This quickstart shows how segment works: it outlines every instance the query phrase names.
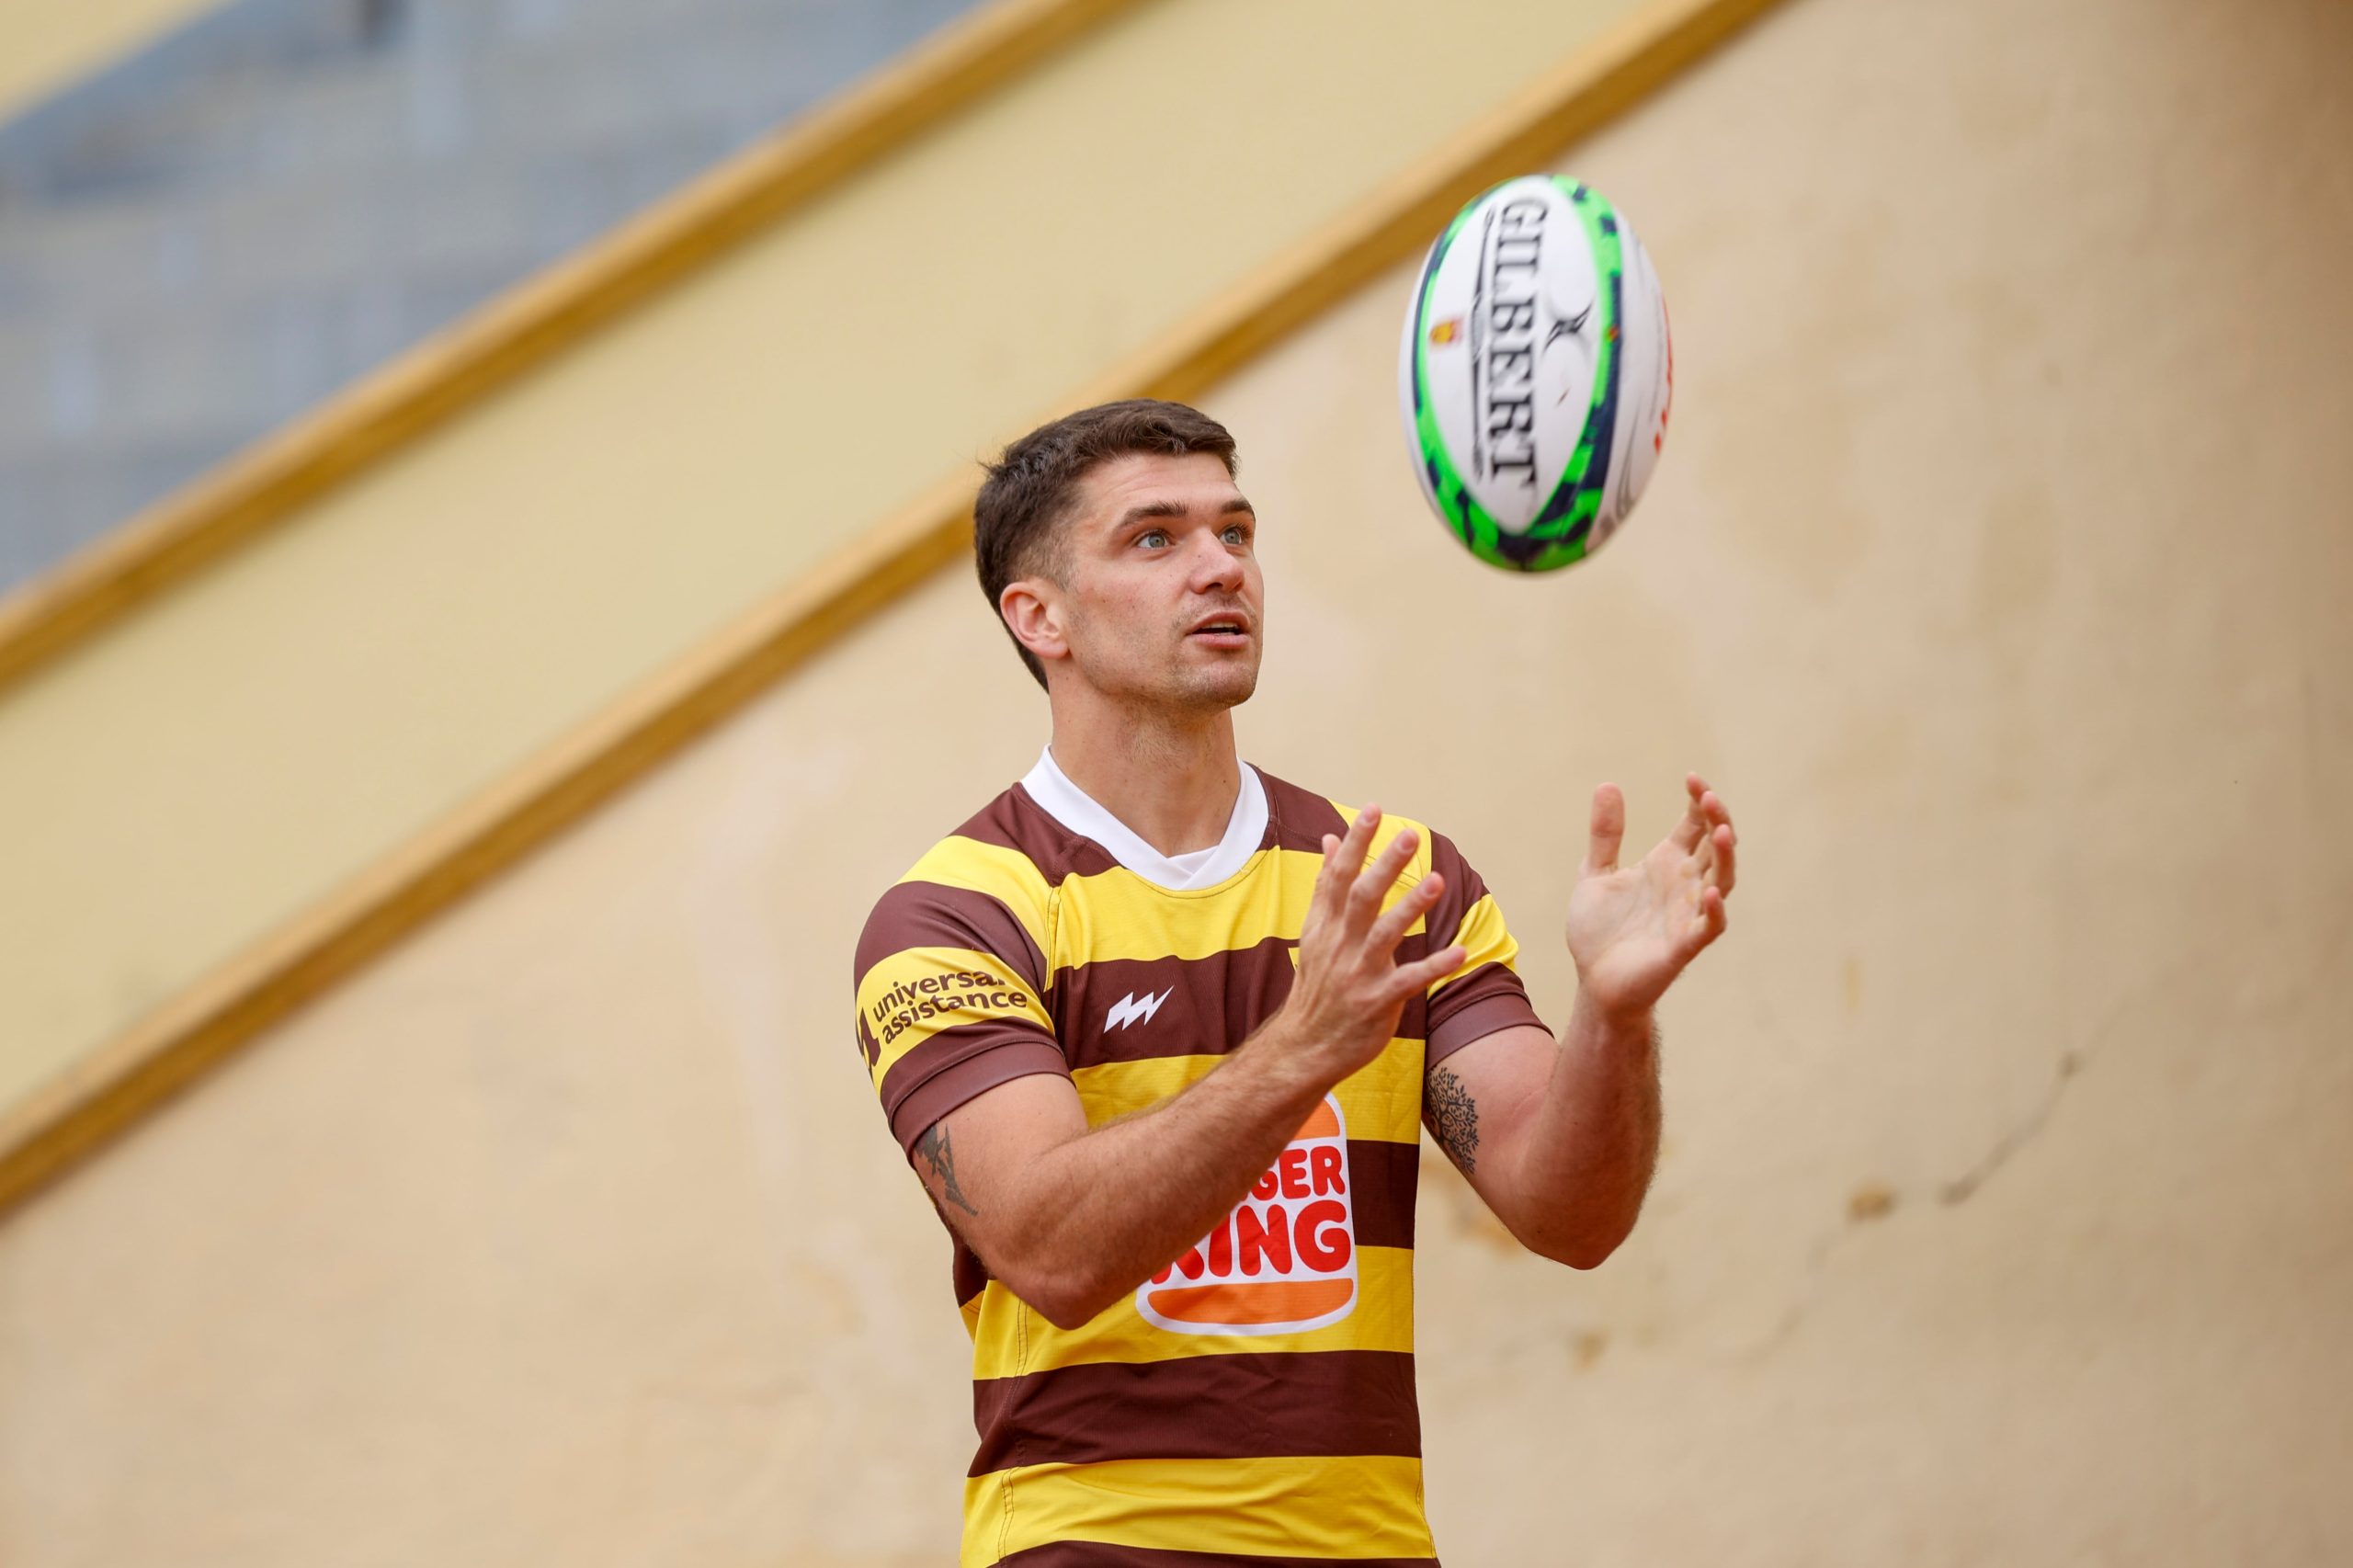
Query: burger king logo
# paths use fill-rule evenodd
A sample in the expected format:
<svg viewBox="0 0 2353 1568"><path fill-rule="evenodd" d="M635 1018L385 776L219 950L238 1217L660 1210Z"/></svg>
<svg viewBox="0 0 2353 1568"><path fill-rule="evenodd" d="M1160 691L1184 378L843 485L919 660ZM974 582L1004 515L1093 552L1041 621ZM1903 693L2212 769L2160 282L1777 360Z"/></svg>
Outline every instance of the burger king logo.
<svg viewBox="0 0 2353 1568"><path fill-rule="evenodd" d="M1176 1333L1260 1335L1304 1331L1336 1323L1353 1310L1358 1293L1357 1255L1344 1120L1336 1100L1327 1095L1268 1170L1211 1233L1138 1288L1138 1312L1155 1326Z"/></svg>

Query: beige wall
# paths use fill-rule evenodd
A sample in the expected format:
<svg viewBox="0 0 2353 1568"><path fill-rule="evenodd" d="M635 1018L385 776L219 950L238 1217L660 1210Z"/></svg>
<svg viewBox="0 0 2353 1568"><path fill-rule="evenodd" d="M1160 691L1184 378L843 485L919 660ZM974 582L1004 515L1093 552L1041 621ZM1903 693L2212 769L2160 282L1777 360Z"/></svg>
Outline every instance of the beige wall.
<svg viewBox="0 0 2353 1568"><path fill-rule="evenodd" d="M42 99L72 85L76 79L97 73L209 9L212 0L8 0L0 6L0 119L9 119L36 106Z"/></svg>
<svg viewBox="0 0 2353 1568"><path fill-rule="evenodd" d="M1620 199L1656 256L1678 327L1677 426L1653 495L1610 551L1558 581L1513 581L1462 559L1422 511L1401 459L1389 393L1401 273L1220 392L1267 523L1272 653L1245 750L1301 781L1426 815L1459 836L1517 919L1540 1006L1558 1017L1570 978L1554 937L1588 784L1617 777L1654 834L1687 765L1719 777L1742 816L1745 872L1731 939L1688 979L1668 1017L1669 1147L1643 1228L1602 1271L1578 1276L1510 1252L1435 1156L1426 1163L1419 1295L1430 1511L1450 1564L2335 1564L2353 1558L2353 1263L2352 843L2337 805L2352 784L2352 301L2335 269L2353 247L2344 8L2281 5L2256 29L2228 3L1805 0L1565 165ZM0 1561L29 1567L150 1562L908 1565L945 1561L971 1438L945 1246L870 1104L844 1027L849 935L872 893L1034 755L1039 705L965 579L940 578L614 808L392 957L0 1229Z"/></svg>
<svg viewBox="0 0 2353 1568"><path fill-rule="evenodd" d="M1407 0L1189 0L1139 8L427 441L318 503L310 513L0 699L0 1103L9 1101L289 920L739 612L1311 231L1631 6L1628 0L1465 0L1459 19L1516 40L1498 74L1432 70ZM1141 161L1133 142L1183 123L1188 153Z"/></svg>

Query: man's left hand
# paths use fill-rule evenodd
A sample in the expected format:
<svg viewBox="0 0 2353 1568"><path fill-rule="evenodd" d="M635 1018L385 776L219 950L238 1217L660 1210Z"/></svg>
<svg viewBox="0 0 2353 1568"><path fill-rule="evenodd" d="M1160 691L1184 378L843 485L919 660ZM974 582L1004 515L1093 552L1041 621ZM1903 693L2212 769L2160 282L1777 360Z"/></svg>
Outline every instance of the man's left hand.
<svg viewBox="0 0 2353 1568"><path fill-rule="evenodd" d="M1698 774L1687 775L1688 811L1673 831L1635 865L1621 869L1617 862L1626 825L1623 795L1614 784L1601 784L1593 796L1589 850L1570 899L1566 940L1580 976L1581 1001L1613 1018L1631 1019L1646 1013L1696 955L1726 929L1726 899L1733 889L1735 835L1726 806Z"/></svg>

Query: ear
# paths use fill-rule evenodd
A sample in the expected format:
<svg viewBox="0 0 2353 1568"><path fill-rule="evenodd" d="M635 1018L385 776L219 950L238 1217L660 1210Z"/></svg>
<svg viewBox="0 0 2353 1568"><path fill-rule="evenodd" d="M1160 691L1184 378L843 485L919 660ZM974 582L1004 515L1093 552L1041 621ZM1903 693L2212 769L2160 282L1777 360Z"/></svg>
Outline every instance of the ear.
<svg viewBox="0 0 2353 1568"><path fill-rule="evenodd" d="M999 595L1000 612L1017 641L1042 664L1051 664L1070 654L1064 620L1065 609L1059 588L1048 579L1030 576L1009 583Z"/></svg>

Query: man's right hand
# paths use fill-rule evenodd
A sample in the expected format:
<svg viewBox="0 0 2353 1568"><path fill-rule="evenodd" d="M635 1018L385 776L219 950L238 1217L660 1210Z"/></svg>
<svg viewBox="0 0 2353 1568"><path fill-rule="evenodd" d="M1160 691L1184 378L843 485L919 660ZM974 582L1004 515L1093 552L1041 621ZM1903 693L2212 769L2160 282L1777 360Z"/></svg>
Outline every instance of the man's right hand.
<svg viewBox="0 0 2353 1568"><path fill-rule="evenodd" d="M1418 835L1410 828L1399 833L1368 867L1365 858L1381 819L1377 806L1361 810L1344 836L1324 835L1323 862L1299 945L1297 975L1290 996L1261 1039L1327 1087L1371 1062L1394 1037L1405 1002L1460 969L1468 955L1462 945L1452 945L1412 963L1397 963L1396 949L1410 926L1425 916L1444 892L1444 880L1436 871L1422 878L1385 911L1381 906L1418 847Z"/></svg>

